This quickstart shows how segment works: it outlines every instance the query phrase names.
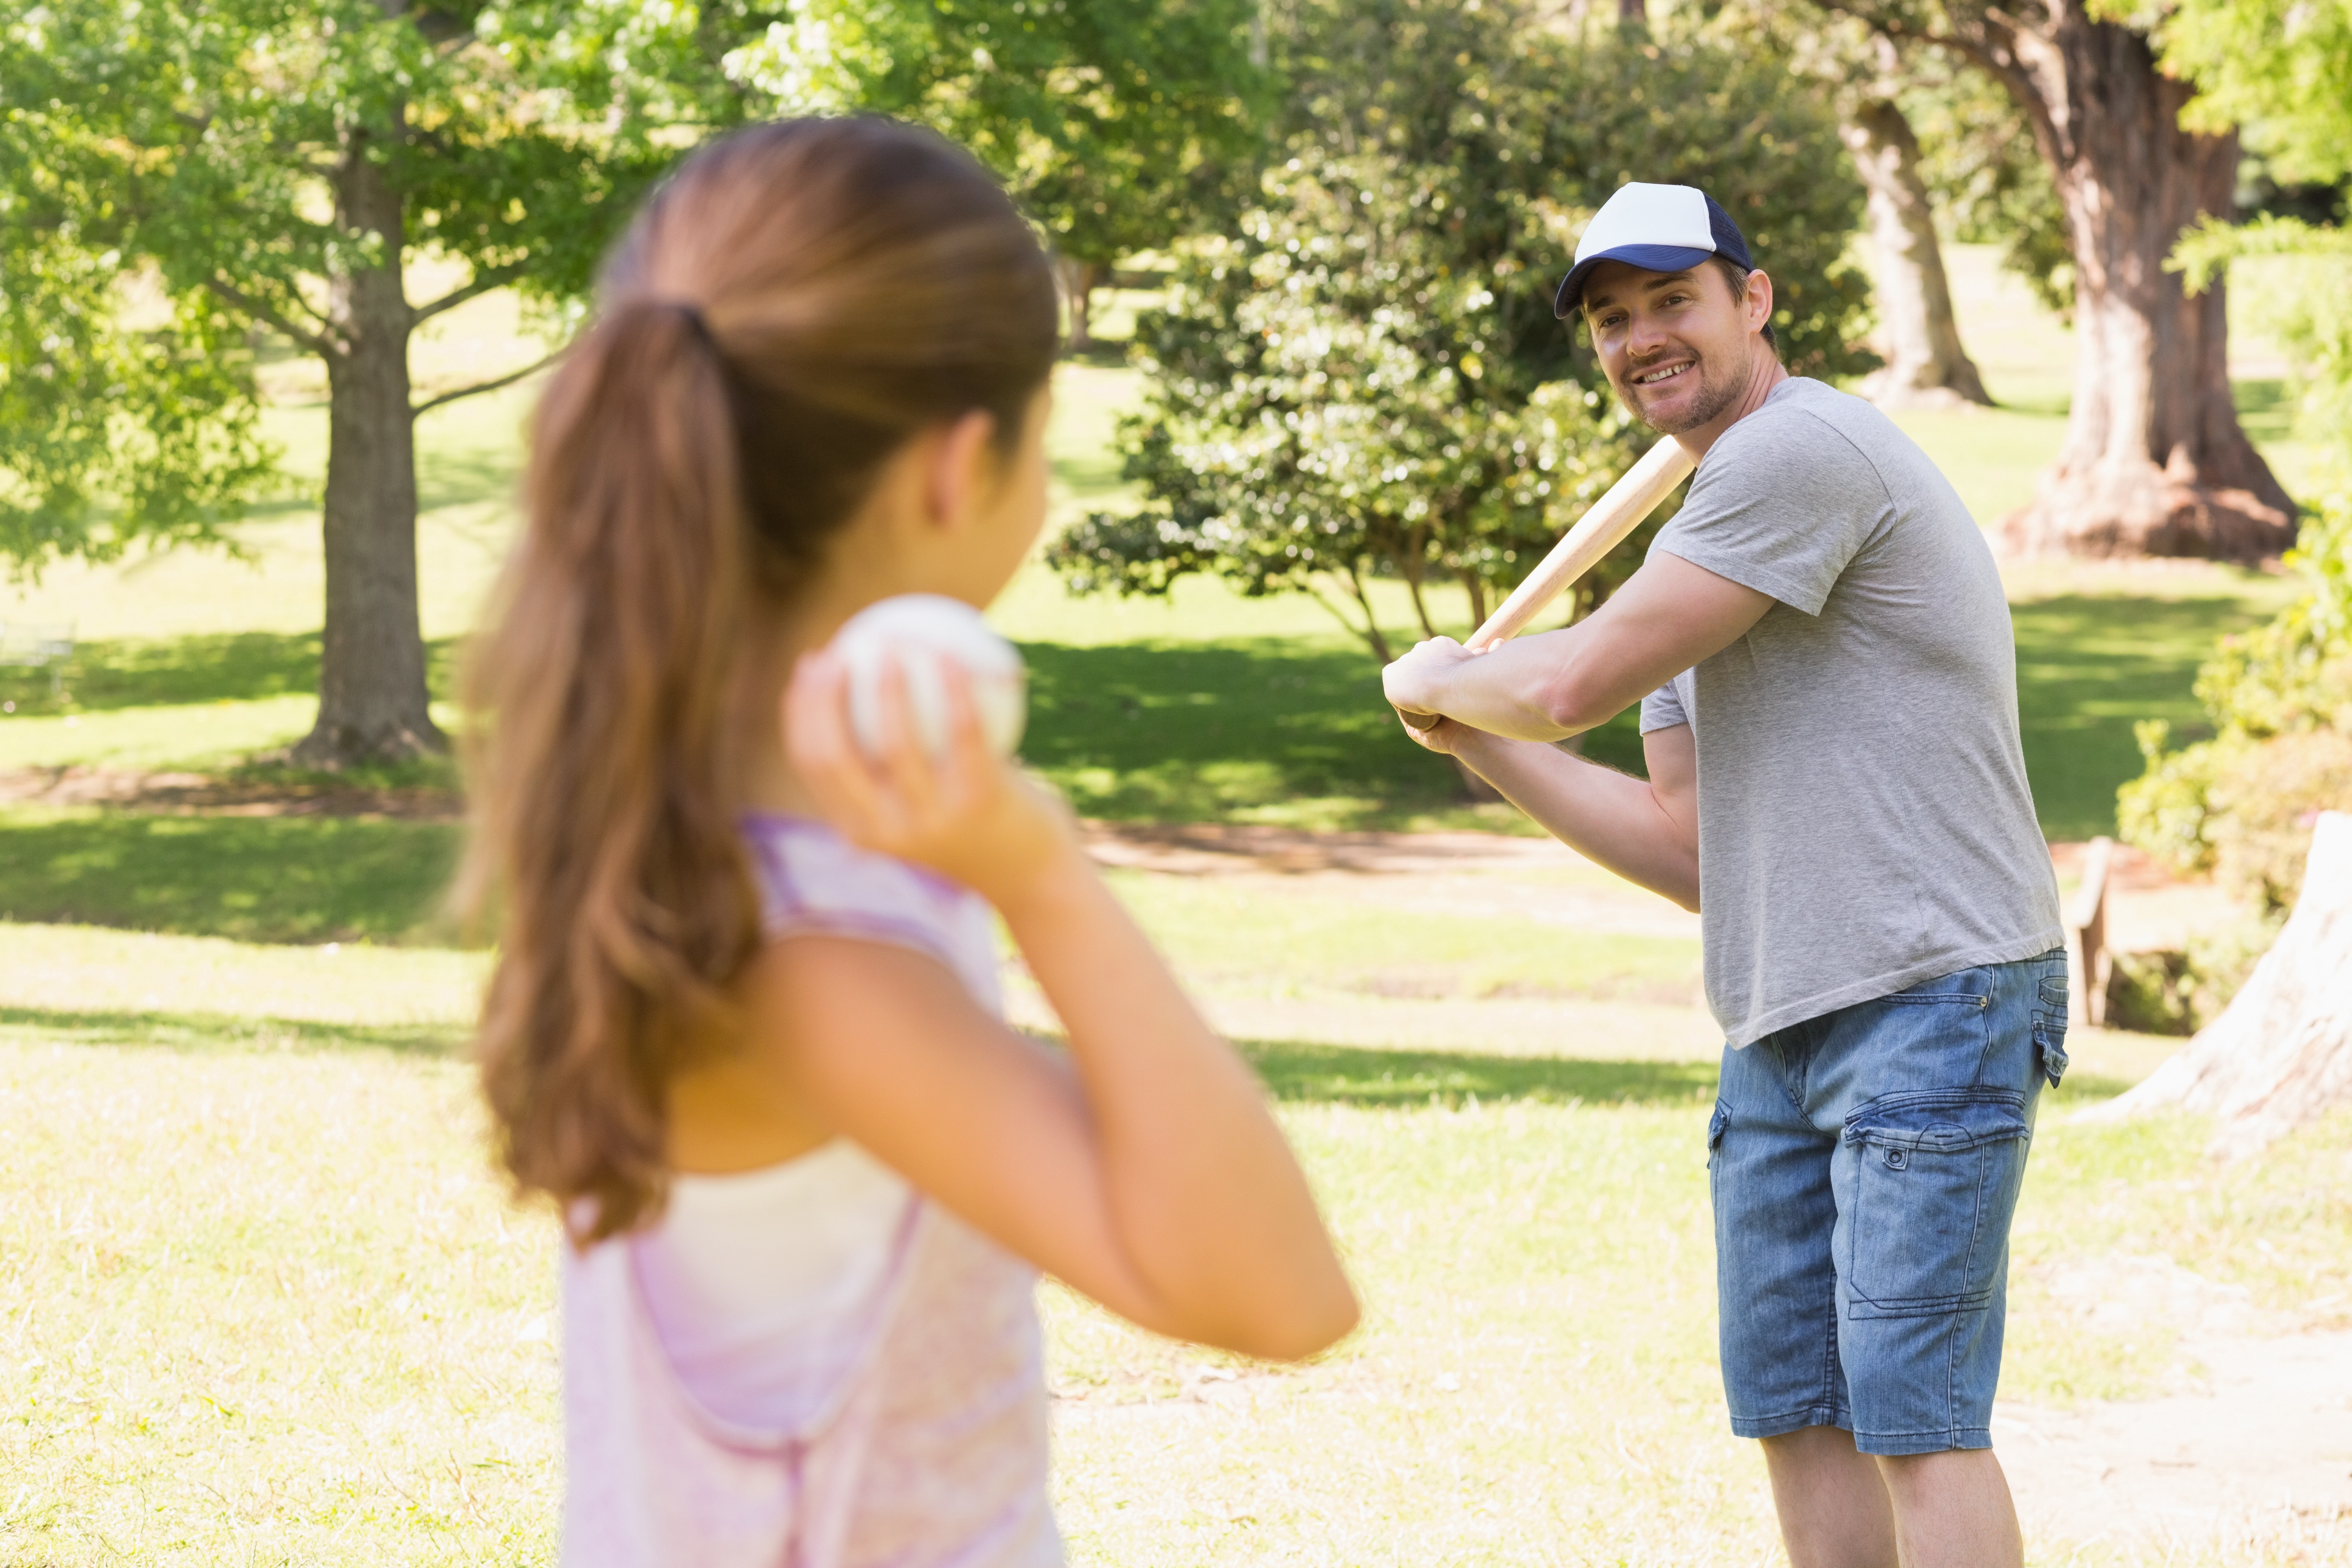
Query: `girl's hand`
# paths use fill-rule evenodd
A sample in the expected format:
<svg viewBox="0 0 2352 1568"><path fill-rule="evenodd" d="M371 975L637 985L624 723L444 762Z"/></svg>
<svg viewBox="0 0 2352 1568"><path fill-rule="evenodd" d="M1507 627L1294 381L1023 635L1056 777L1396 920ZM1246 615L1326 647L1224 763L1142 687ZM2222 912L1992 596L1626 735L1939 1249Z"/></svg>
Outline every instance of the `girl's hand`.
<svg viewBox="0 0 2352 1568"><path fill-rule="evenodd" d="M934 758L915 731L904 676L895 667L886 671L882 686L883 757L871 760L858 745L849 717L848 671L841 661L820 650L799 658L785 692L782 716L786 753L795 774L830 824L862 847L931 867L1003 908L1044 878L1083 857L1067 808L989 746L964 669L950 658L940 658L950 718L950 745L945 758Z"/></svg>

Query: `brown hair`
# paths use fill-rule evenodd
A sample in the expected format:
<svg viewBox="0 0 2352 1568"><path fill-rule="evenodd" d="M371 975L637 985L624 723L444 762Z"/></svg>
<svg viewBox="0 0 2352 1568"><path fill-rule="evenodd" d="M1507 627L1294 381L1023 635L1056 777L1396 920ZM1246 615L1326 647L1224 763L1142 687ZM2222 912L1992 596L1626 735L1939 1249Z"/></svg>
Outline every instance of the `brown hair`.
<svg viewBox="0 0 2352 1568"><path fill-rule="evenodd" d="M803 583L890 454L924 426L982 408L1010 446L1053 362L1056 322L1052 275L1032 229L973 159L931 133L883 119L793 121L738 132L695 154L652 196L604 268L596 320L553 374L532 422L524 534L506 569L492 617L468 650L463 683L475 829L458 898L477 914L497 903L504 929L477 1043L501 1160L520 1191L551 1194L582 1244L632 1228L658 1214L665 1199L667 1082L731 1038L724 990L757 948L760 910L739 829L740 735L772 716L744 711L758 622Z"/></svg>

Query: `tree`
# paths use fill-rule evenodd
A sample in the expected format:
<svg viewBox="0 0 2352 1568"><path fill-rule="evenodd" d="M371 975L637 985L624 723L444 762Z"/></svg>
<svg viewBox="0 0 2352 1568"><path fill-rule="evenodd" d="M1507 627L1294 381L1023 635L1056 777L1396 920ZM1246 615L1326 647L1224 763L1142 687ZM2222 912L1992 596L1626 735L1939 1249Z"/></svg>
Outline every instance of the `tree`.
<svg viewBox="0 0 2352 1568"><path fill-rule="evenodd" d="M1949 48L2001 83L2028 119L2066 216L2075 267L2076 379L2066 443L2034 501L2000 525L2013 548L2090 554L2201 555L2248 559L2278 553L2291 542L2293 504L2239 424L2227 378L2225 306L2219 286L2191 298L2165 263L2178 237L2205 218L2231 214L2239 153L2236 132L2225 127L2183 128L2180 117L2194 89L2159 69L2147 33L2094 11L2100 0L2046 0L2024 12L1974 0L1824 0L1903 45Z"/></svg>
<svg viewBox="0 0 2352 1568"><path fill-rule="evenodd" d="M1258 0L1065 0L938 5L908 0L804 0L734 58L735 73L782 102L877 110L927 121L971 148L997 172L1050 237L1070 307L1073 347L1087 346L1090 297L1120 258L1165 246L1231 215L1243 173L1254 167L1275 81L1254 47Z"/></svg>
<svg viewBox="0 0 2352 1568"><path fill-rule="evenodd" d="M2200 673L2197 690L2216 724L2216 738L2167 755L2161 726L2143 727L2149 770L2122 792L2118 812L2129 835L2175 863L2207 864L2291 917L2242 992L2181 1055L2115 1105L2116 1115L2168 1104L2210 1112L2221 1121L2216 1152L2246 1153L2352 1097L2352 232L2271 216L2242 227L2209 223L2186 240L2174 259L2193 295L2231 259L2269 255L2288 264L2266 279L2265 323L2298 361L2302 433L2326 450L2314 505L2289 561L2305 574L2311 591L2269 624L2224 645ZM2336 181L2352 172L2352 4L2316 0L2290 8L2269 0L2180 0L2157 32L2166 67L2196 86L2186 119L2205 127L2247 119L2250 141L2289 177Z"/></svg>
<svg viewBox="0 0 2352 1568"><path fill-rule="evenodd" d="M596 260L640 193L682 152L716 132L777 111L895 109L960 135L1006 177L1046 192L1085 188L1071 162L1150 142L1193 149L1192 172L1239 135L1241 93L1212 94L1200 75L1233 58L1212 49L1176 91L1149 77L1240 26L1227 0L1158 9L1139 0L991 0L946 7L919 0L805 0L782 14L728 0L699 8L646 0L80 0L64 8L0 0L0 289L9 309L0 333L0 548L23 567L62 554L114 555L138 542L213 542L273 474L273 455L257 436L251 342L269 334L323 362L331 393L323 521L327 584L319 717L294 758L321 767L412 756L444 744L430 715L416 598L414 419L425 410L519 380L534 366L420 397L409 376L408 341L421 323L487 291L511 287L537 304L558 337L585 296ZM408 298L408 264L425 257L462 262L467 280L436 300Z"/></svg>
<svg viewBox="0 0 2352 1568"><path fill-rule="evenodd" d="M1920 175L1938 213L1960 242L1999 246L2003 268L2023 282L2047 310L2071 321L2074 302L2074 267L2067 221L2029 123L2008 91L1974 67L1946 51L1913 50L1904 60L1906 75L1898 100L1921 144Z"/></svg>
<svg viewBox="0 0 2352 1568"><path fill-rule="evenodd" d="M1717 28L1735 47L1755 37L1762 47L1789 57L1797 69L1821 82L1836 107L1845 144L1868 195L1869 257L1879 338L1890 357L1856 389L1886 407L1991 403L1979 372L1961 342L1923 165L1922 150L1902 100L1916 69L1885 36L1811 4L1748 0L1720 17Z"/></svg>
<svg viewBox="0 0 2352 1568"><path fill-rule="evenodd" d="M1578 510L1616 479L1641 446L1574 331L1551 318L1551 296L1581 224L1624 178L1706 183L1738 216L1777 285L1782 351L1800 373L1839 374L1868 365L1856 345L1864 284L1842 260L1863 196L1843 168L1833 121L1771 60L1628 32L1581 42L1519 26L1509 11L1412 0L1337 0L1305 16L1287 44L1294 107L1258 198L1233 233L1187 248L1168 309L1145 325L1150 405L1122 427L1128 470L1150 498L1140 513L1096 516L1058 540L1051 557L1076 591L1163 592L1181 574L1212 570L1250 593L1314 592L1384 661L1392 652L1372 613L1369 579L1390 575L1405 583L1424 631L1436 634L1423 588L1449 578L1467 589L1475 616L1525 575ZM1586 583L1579 608L1595 602L1639 563L1640 535Z"/></svg>
<svg viewBox="0 0 2352 1568"><path fill-rule="evenodd" d="M26 417L0 435L0 462L13 477L4 542L19 563L63 553L114 554L137 541L210 540L270 475L270 455L256 438L250 340L269 332L323 361L331 392L323 523L327 582L319 717L294 755L318 766L411 755L443 743L429 713L416 600L413 419L425 409L516 380L525 369L419 400L410 382L407 342L421 322L495 287L519 286L547 300L574 298L629 198L670 156L651 133L677 110L646 87L647 56L691 51L692 42L621 7L523 5L501 12L349 0L298 6L288 0L87 0L60 9L11 5L0 42L8 111L0 131L0 274L12 326L4 374L9 407ZM464 260L469 279L438 299L411 302L403 265L418 253ZM124 279L161 297L160 322L142 330L126 306Z"/></svg>
<svg viewBox="0 0 2352 1568"><path fill-rule="evenodd" d="M1844 116L1843 135L1866 188L1878 313L1890 357L1887 366L1869 378L1863 389L1874 401L1889 407L1992 403L1977 367L1961 343L1927 187L1920 173L1921 154L1918 140L1894 94L1867 96Z"/></svg>

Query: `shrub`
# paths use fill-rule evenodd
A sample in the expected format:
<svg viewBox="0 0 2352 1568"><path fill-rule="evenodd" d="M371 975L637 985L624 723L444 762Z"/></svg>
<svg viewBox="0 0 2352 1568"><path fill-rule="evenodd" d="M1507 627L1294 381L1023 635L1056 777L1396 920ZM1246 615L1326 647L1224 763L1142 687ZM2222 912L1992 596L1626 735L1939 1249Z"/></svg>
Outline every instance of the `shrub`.
<svg viewBox="0 0 2352 1568"><path fill-rule="evenodd" d="M2146 772L2118 793L2120 837L2182 873L2212 871L2230 888L2268 912L2292 909L2317 811L2352 808L2352 463L2346 464L2307 519L2290 563L2310 576L2313 591L2271 622L2247 634L2226 638L2200 671L2195 689L2216 727L2214 738L2168 752L2168 731L2159 722L2139 726Z"/></svg>
<svg viewBox="0 0 2352 1568"><path fill-rule="evenodd" d="M1866 285L1844 257L1864 201L1825 105L1778 62L1701 42L1663 43L1611 31L1581 43L1476 0L1328 0L1303 5L1288 49L1293 108L1257 196L1231 234L1185 248L1165 308L1140 326L1150 402L1121 427L1127 474L1149 497L1139 516L1097 514L1059 539L1048 556L1076 592L1163 593L1179 575L1213 570L1249 594L1307 590L1362 617L1355 629L1381 658L1389 656L1363 588L1372 575L1403 579L1431 635L1423 584L1450 578L1467 588L1475 616L1526 574L1580 509L1612 484L1651 437L1632 431L1588 353L1551 314L1552 293L1584 220L1625 179L1703 184L1734 213L1778 288L1775 326L1792 370L1832 376L1869 367L1858 344ZM1583 587L1587 606L1637 567L1647 534L1636 534Z"/></svg>

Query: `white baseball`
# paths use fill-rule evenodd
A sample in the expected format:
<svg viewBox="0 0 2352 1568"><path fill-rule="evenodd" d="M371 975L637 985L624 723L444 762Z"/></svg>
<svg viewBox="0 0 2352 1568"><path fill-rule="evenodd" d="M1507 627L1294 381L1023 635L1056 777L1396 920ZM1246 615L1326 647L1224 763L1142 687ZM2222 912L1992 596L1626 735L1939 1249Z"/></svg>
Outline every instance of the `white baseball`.
<svg viewBox="0 0 2352 1568"><path fill-rule="evenodd" d="M855 615L837 632L830 649L848 668L851 722L861 749L877 758L883 750L882 700L884 671L893 664L903 673L910 718L920 743L935 757L944 757L949 748L950 719L939 658L952 658L966 673L984 733L998 754L1011 754L1020 740L1025 719L1025 673L1018 652L968 604L944 595L914 594L880 600Z"/></svg>

